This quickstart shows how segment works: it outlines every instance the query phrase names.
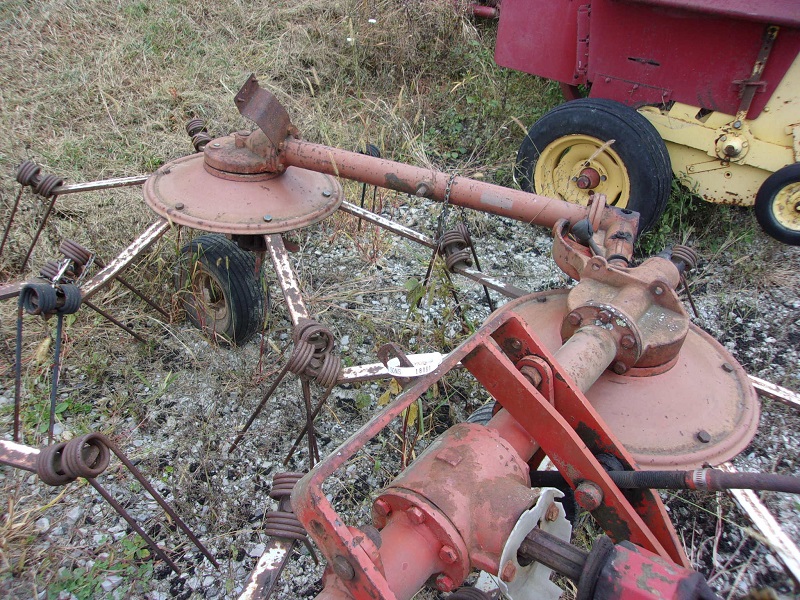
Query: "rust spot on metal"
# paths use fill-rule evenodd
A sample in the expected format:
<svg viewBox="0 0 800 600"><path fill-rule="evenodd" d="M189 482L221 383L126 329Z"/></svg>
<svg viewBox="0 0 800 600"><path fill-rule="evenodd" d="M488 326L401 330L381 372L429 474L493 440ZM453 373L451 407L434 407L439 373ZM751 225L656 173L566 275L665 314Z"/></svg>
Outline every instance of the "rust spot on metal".
<svg viewBox="0 0 800 600"><path fill-rule="evenodd" d="M413 182L406 181L397 176L397 174L389 172L384 175L384 180L385 184L384 187L406 193L416 195L417 187Z"/></svg>

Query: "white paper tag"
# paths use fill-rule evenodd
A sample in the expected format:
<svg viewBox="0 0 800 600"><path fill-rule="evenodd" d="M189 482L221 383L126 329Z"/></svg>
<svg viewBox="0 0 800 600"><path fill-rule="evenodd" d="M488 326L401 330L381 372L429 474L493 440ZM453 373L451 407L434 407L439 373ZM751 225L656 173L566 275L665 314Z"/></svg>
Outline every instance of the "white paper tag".
<svg viewBox="0 0 800 600"><path fill-rule="evenodd" d="M400 362L398 358L391 358L386 365L388 370L391 375L404 378L421 376L432 372L442 361L444 355L438 352L432 353L409 355L407 357L413 365L412 367L400 367Z"/></svg>

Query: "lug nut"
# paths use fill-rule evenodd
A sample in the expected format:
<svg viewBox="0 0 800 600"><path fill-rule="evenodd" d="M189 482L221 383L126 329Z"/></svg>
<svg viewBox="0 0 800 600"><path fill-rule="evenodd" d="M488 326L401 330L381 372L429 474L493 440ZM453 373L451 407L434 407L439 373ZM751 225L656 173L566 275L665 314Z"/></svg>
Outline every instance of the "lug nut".
<svg viewBox="0 0 800 600"><path fill-rule="evenodd" d="M625 373L628 369L627 365L621 361L616 361L611 367L613 372L620 375Z"/></svg>
<svg viewBox="0 0 800 600"><path fill-rule="evenodd" d="M413 506L407 510L409 520L414 524L421 525L425 520L425 515L419 507Z"/></svg>
<svg viewBox="0 0 800 600"><path fill-rule="evenodd" d="M451 564L455 563L458 557L457 554L453 548L447 545L443 545L439 552L439 558L447 564Z"/></svg>
<svg viewBox="0 0 800 600"><path fill-rule="evenodd" d="M622 337L620 342L621 346L626 349L630 349L634 347L636 342L635 343L635 338L631 335L626 335Z"/></svg>
<svg viewBox="0 0 800 600"><path fill-rule="evenodd" d="M598 314L598 318L602 323L606 324L610 322L611 320L611 315L608 311L604 310L600 310Z"/></svg>
<svg viewBox="0 0 800 600"><path fill-rule="evenodd" d="M582 318L580 314L576 312L572 312L568 315L567 319L570 325L578 327L582 322Z"/></svg>
<svg viewBox="0 0 800 600"><path fill-rule="evenodd" d="M373 511L375 515L381 518L387 518L392 511L391 506L386 500L382 498L377 498L373 504Z"/></svg>
<svg viewBox="0 0 800 600"><path fill-rule="evenodd" d="M453 590L456 586L452 578L445 574L439 574L436 578L435 582L435 586L437 590L444 592L449 592Z"/></svg>

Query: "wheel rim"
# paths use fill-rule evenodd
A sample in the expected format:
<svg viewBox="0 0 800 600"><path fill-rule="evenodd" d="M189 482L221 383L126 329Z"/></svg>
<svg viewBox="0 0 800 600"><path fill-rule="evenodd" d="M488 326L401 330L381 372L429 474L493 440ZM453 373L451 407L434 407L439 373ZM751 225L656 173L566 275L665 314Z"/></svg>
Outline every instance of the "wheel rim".
<svg viewBox="0 0 800 600"><path fill-rule="evenodd" d="M203 268L202 263L196 263L191 277L192 303L201 326L215 332L223 332L227 330L230 314L224 291L217 280Z"/></svg>
<svg viewBox="0 0 800 600"><path fill-rule="evenodd" d="M592 136L580 134L574 134L561 137L552 142L541 151L535 167L534 179L537 192L543 195L562 199L576 204L587 205L594 194L605 194L608 204L623 208L627 207L630 195L630 178L627 169L619 156L608 143Z"/></svg>
<svg viewBox="0 0 800 600"><path fill-rule="evenodd" d="M782 227L795 231L800 231L800 182L796 182L788 185L779 190L772 203L772 210L774 218Z"/></svg>

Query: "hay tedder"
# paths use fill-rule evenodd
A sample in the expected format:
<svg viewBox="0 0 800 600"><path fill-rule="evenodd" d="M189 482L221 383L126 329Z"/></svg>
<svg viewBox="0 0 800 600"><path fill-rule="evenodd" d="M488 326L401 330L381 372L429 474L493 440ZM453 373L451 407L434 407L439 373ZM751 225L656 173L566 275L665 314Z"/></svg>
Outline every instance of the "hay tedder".
<svg viewBox="0 0 800 600"><path fill-rule="evenodd" d="M569 102L553 109L532 126L518 153L517 178L524 189L584 204L595 192L607 195L608 203L638 211L642 231L655 224L669 199L671 171L692 191L709 202L755 207L756 218L767 234L787 244L800 245L800 10L793 0L746 1L742 0L503 0L499 10L499 21L495 60L499 65L557 80ZM491 16L485 7L475 14Z"/></svg>
<svg viewBox="0 0 800 600"><path fill-rule="evenodd" d="M328 561L322 598L409 599L427 584L456 598L487 598L498 586L510 599L557 598L561 590L549 580L553 570L575 581L578 598L714 599L703 577L693 571L656 489L712 489L745 488L800 492L800 480L787 476L733 473L708 467L726 462L747 446L757 428L760 405L746 372L721 345L692 324L675 290L697 259L690 249L678 246L635 266L632 256L640 215L608 204L604 192L594 193L586 206L304 141L277 99L251 77L234 97L237 108L259 128L213 139L198 121L188 126L198 152L163 165L151 177L105 185L144 183L144 198L159 219L129 248L81 285L84 299L116 276L140 251L174 224L227 235L215 253L250 251L272 260L295 331L295 349L278 379L291 370L303 380L310 461L314 462L313 420L334 385L398 375L405 387L397 398L306 475L276 475L271 494L281 506L268 516L265 530L272 540L246 585L242 598L268 597L295 543L309 535ZM309 317L288 259L282 234L317 222L340 209L443 254L448 268L512 298L456 349L435 362L422 364L394 345L380 352L384 364L342 368L331 332ZM473 269L467 234L447 232L437 241L344 201L339 177L552 228L554 261L578 284L573 288L528 294ZM325 494L325 481L430 388L454 369L467 369L496 402L473 422L458 424L439 437L373 501L372 523L348 525ZM185 275L200 301L187 301L196 321L225 329L232 337L255 306L245 291L232 292L231 272L221 274L210 260ZM604 532L589 552L570 544L571 527L560 500L569 490L579 507L591 513ZM54 293L24 292L31 307L47 300L59 311L58 277L51 280ZM55 194L103 187L103 183L62 186L47 190ZM456 590L475 571L484 571L478 586ZM310 400L311 381L326 389L315 408ZM4 441L2 460L15 465L8 452L26 452ZM45 460L57 474L61 465L51 451ZM45 180L34 172L25 183L41 187ZM548 459L557 470L538 470ZM80 453L71 452L70 463L80 462Z"/></svg>

